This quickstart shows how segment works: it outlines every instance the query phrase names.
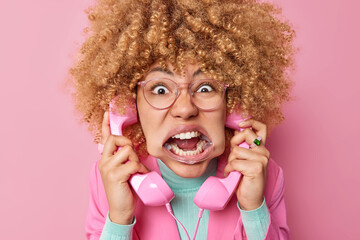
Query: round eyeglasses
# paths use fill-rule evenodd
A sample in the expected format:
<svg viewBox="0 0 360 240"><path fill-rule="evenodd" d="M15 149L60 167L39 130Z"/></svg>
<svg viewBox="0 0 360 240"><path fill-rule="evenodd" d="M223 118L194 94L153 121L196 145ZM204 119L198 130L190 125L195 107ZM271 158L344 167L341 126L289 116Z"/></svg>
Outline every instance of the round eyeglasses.
<svg viewBox="0 0 360 240"><path fill-rule="evenodd" d="M182 84L179 84L170 79L164 78L160 78L158 79L151 79L146 81L138 82L138 85L142 86L144 96L146 101L153 107L160 110L169 108L173 105L180 94L180 85L188 85L188 90L190 97L192 103L197 107L202 110L210 111L218 107L222 103L226 89L230 86L228 84L224 84L212 79L201 79L194 82L190 84L186 83Z"/></svg>

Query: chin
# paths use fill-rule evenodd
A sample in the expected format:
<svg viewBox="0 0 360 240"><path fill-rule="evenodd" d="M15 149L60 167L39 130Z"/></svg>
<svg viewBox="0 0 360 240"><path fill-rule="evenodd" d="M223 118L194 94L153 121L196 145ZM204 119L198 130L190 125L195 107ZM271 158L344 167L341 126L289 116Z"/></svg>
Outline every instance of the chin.
<svg viewBox="0 0 360 240"><path fill-rule="evenodd" d="M162 160L174 173L181 177L186 178L195 178L199 177L205 172L210 161L211 160L206 160L198 163L190 164L179 162L175 160L171 159L165 159L167 160Z"/></svg>

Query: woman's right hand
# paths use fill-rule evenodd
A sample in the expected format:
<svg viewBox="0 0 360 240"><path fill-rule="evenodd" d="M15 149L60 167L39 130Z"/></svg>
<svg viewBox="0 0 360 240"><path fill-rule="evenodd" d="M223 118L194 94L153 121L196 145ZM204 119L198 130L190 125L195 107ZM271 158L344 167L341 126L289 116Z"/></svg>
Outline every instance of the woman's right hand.
<svg viewBox="0 0 360 240"><path fill-rule="evenodd" d="M98 166L102 179L109 206L109 217L112 222L123 225L128 225L132 223L136 206L136 202L137 198L136 194L132 189L128 182L131 175L137 173L145 173L149 172L145 166L140 161L135 151L134 150L132 142L127 138L123 136L110 135L109 117L108 112L105 112L102 127L102 139L101 141L104 145L102 156ZM120 147L118 151L115 152L118 147Z"/></svg>

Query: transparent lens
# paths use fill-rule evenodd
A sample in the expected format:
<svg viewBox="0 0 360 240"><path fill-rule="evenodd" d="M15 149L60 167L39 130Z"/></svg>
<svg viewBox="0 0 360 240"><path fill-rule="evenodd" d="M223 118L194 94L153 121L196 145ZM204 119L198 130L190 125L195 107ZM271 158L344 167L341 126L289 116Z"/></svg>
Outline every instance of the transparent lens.
<svg viewBox="0 0 360 240"><path fill-rule="evenodd" d="M146 99L149 103L150 104L156 108L166 108L170 106L174 101L176 98L176 93L177 87L175 83L168 79L157 79L149 81L145 84L144 89L144 95Z"/></svg>
<svg viewBox="0 0 360 240"><path fill-rule="evenodd" d="M202 79L204 80L199 80L192 84L190 89L191 91L194 104L198 107L205 110L214 108L218 106L221 102L223 99L223 94L224 90L222 85L218 82L210 79Z"/></svg>

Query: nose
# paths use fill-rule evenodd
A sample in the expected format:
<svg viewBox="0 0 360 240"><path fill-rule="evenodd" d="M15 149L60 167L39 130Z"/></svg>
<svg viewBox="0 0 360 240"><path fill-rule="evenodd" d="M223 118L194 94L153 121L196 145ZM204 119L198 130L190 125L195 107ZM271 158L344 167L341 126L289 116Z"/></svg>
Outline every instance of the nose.
<svg viewBox="0 0 360 240"><path fill-rule="evenodd" d="M176 118L181 118L185 120L192 118L198 115L199 109L192 103L191 98L189 93L186 89L182 89L179 96L178 97L173 105L171 106L170 111L171 115Z"/></svg>

